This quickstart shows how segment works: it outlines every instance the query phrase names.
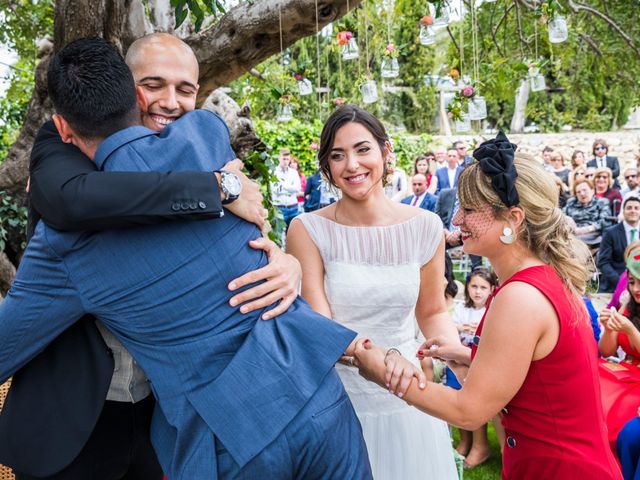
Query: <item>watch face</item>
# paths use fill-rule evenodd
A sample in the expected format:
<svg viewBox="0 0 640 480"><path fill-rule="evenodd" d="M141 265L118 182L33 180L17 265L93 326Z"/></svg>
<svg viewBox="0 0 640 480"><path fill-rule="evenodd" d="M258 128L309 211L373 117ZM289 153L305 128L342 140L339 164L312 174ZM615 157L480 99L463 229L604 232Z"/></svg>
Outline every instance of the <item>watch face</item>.
<svg viewBox="0 0 640 480"><path fill-rule="evenodd" d="M236 175L232 173L228 173L224 177L223 183L230 196L238 196L241 191L241 185L240 181Z"/></svg>

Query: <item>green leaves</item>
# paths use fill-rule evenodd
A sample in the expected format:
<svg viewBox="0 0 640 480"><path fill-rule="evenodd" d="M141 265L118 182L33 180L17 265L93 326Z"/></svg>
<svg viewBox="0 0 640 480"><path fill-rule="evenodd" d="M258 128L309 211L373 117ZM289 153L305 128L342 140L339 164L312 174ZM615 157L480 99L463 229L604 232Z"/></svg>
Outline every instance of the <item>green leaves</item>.
<svg viewBox="0 0 640 480"><path fill-rule="evenodd" d="M18 205L13 197L4 191L0 191L0 251L4 251L10 231L20 230L21 235L26 232L27 218L27 209L20 205Z"/></svg>
<svg viewBox="0 0 640 480"><path fill-rule="evenodd" d="M175 28L178 28L185 21L190 13L194 19L194 26L196 31L200 30L205 19L209 16L216 18L226 13L224 5L219 0L171 0L171 5L175 10Z"/></svg>

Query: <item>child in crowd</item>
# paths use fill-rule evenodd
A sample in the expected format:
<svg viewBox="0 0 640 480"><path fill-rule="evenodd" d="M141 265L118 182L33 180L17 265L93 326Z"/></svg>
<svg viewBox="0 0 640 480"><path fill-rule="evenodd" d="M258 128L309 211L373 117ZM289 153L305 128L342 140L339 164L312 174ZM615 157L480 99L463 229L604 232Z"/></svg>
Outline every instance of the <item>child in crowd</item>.
<svg viewBox="0 0 640 480"><path fill-rule="evenodd" d="M486 304L489 297L498 286L498 280L495 272L483 267L476 267L468 277L465 285L464 294L465 299L464 303L456 303L453 314L453 320L458 329L461 341L466 346L471 347L474 341L475 331L485 312ZM460 441L456 449L458 453L466 457L464 467L468 469L473 468L485 462L490 457L490 447L488 441L486 425L474 431L468 431L460 429ZM451 376L451 370L447 369L447 385L458 390L461 386L455 377Z"/></svg>

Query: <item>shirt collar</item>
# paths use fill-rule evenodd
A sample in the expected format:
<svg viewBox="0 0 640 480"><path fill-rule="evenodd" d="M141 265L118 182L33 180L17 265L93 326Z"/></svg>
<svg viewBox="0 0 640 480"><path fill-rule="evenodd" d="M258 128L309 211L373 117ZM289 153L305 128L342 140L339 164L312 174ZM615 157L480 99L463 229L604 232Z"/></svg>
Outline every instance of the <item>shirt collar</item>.
<svg viewBox="0 0 640 480"><path fill-rule="evenodd" d="M137 125L123 129L111 135L101 142L96 152L94 159L98 169L102 170L105 162L110 155L116 150L122 146L135 140L148 136L157 134L158 133L141 125Z"/></svg>

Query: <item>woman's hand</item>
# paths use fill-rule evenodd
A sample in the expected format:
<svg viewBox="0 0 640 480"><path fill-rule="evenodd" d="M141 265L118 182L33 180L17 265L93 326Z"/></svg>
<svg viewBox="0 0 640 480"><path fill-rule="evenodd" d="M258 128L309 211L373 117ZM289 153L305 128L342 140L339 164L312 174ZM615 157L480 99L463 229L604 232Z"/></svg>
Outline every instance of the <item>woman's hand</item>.
<svg viewBox="0 0 640 480"><path fill-rule="evenodd" d="M354 355L355 355L355 364L359 369L362 376L389 389L390 393L398 395L401 398L405 395L414 377L418 380L419 388L423 389L426 385L426 376L421 370L408 360L401 355L397 350L393 349L386 350L373 344L370 340L358 340L356 344Z"/></svg>
<svg viewBox="0 0 640 480"><path fill-rule="evenodd" d="M446 361L452 361L466 365L469 365L470 361L470 349L464 346L458 341L453 341L449 338L444 336L439 336L426 340L420 347L416 356L419 358L426 357L437 358Z"/></svg>
<svg viewBox="0 0 640 480"><path fill-rule="evenodd" d="M613 331L626 333L628 335L632 334L636 329L632 322L626 317L615 310L611 311L611 315L607 322L607 328Z"/></svg>

